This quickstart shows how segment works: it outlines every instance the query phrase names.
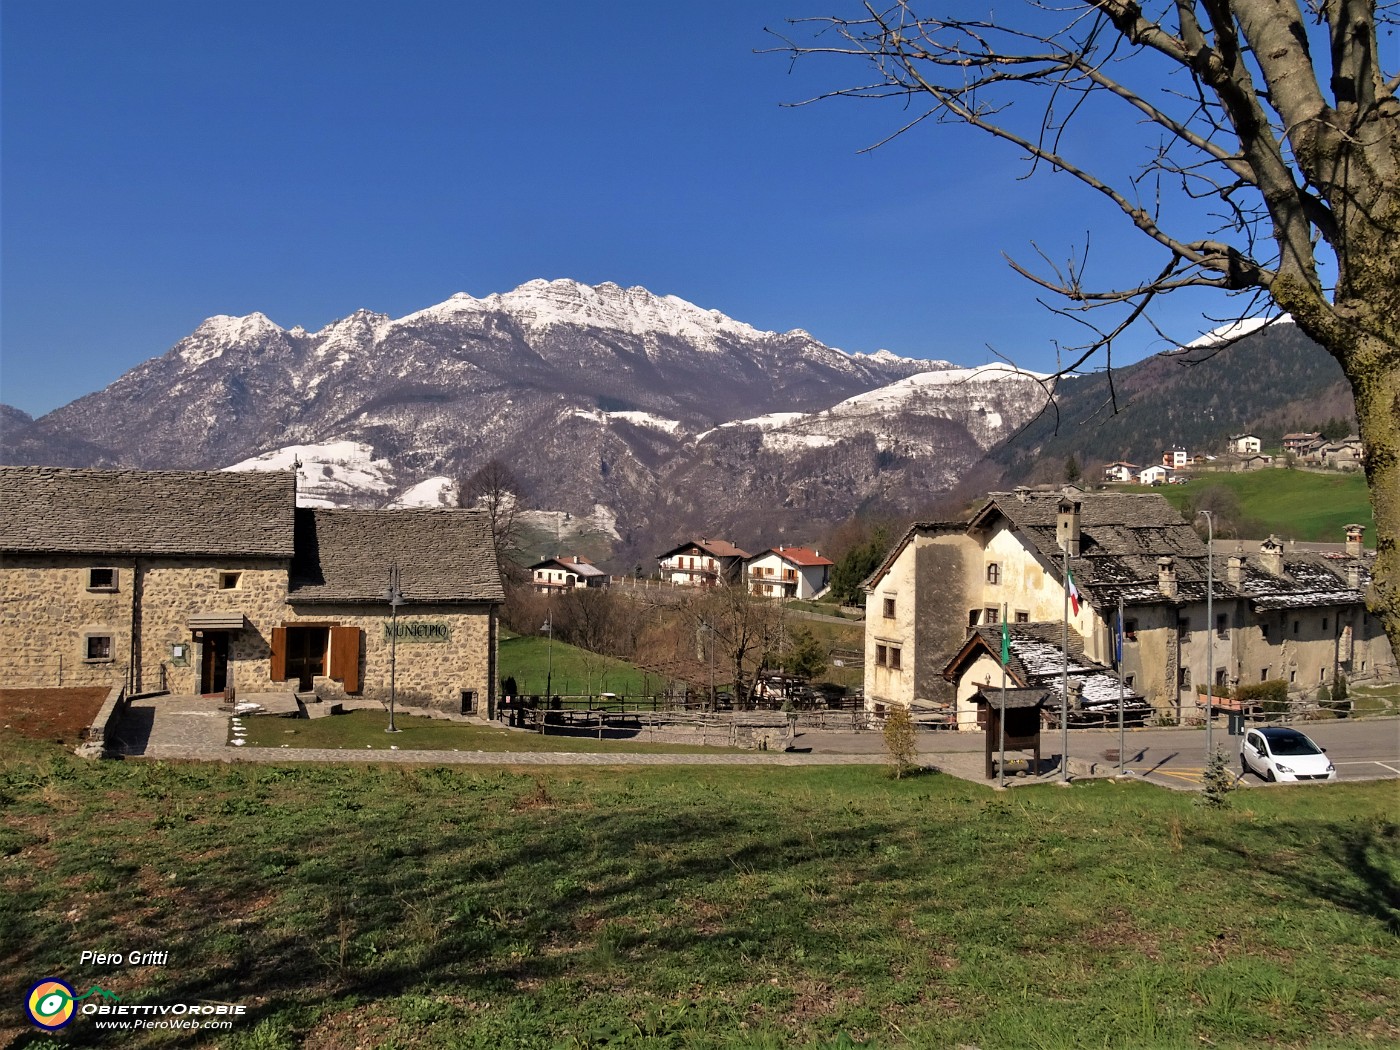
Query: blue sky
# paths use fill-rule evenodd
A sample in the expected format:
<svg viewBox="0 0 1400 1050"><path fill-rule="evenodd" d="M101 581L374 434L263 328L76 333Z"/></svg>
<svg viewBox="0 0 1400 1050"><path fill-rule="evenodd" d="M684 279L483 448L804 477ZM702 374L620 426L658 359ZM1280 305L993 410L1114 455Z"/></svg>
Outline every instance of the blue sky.
<svg viewBox="0 0 1400 1050"><path fill-rule="evenodd" d="M0 304L0 400L37 415L97 389L178 341L209 315L263 312L280 325L315 329L362 306L397 317L464 291L480 297L540 277L646 286L766 329L804 328L834 347L981 363L996 351L1031 369L1053 367L1056 341L1072 345L1083 335L1036 304L1036 289L1008 269L1001 252L1031 259L1033 241L1060 259L1092 223L1097 259L1135 273L1158 265L1146 246L1065 179L1017 180L1025 166L1012 150L959 127L923 128L868 154L858 152L898 127L906 115L895 105L839 99L794 109L782 105L859 78L859 70L753 53L774 43L762 30L795 16L856 10L852 0L717 0L673 2L543 0L532 5L447 2L103 0L6 0L0 8L3 109ZM1183 340L1208 326L1200 300L1173 308ZM1147 331L1122 348L1134 357L1167 347Z"/></svg>

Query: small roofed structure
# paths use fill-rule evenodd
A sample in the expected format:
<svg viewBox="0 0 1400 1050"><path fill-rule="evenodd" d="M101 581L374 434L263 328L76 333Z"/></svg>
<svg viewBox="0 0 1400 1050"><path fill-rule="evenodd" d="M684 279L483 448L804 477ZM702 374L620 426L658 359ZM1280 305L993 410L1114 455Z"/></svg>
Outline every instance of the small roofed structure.
<svg viewBox="0 0 1400 1050"><path fill-rule="evenodd" d="M997 759L1004 743L1006 751L1030 751L1034 764L1031 768L1037 773L1040 769L1042 709L1051 698L1050 690L1040 688L1008 688L1004 690L989 686L978 689L970 698L978 707L978 721L985 725L985 774L987 779L995 778ZM1004 742L1002 736L1003 720L1005 728Z"/></svg>

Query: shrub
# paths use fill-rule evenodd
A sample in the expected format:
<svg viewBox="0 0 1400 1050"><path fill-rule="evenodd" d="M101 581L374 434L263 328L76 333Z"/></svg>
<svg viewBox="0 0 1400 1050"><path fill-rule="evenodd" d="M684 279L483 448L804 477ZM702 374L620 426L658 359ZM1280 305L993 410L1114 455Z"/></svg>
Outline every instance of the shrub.
<svg viewBox="0 0 1400 1050"><path fill-rule="evenodd" d="M1288 683L1283 680L1271 680L1260 683L1241 685L1234 690L1235 698L1245 705L1258 707L1267 714L1278 715L1286 713L1289 709L1288 692Z"/></svg>
<svg viewBox="0 0 1400 1050"><path fill-rule="evenodd" d="M916 729L909 709L901 705L895 705L887 712L883 731L886 750L892 763L894 775L897 779L916 768L917 748Z"/></svg>

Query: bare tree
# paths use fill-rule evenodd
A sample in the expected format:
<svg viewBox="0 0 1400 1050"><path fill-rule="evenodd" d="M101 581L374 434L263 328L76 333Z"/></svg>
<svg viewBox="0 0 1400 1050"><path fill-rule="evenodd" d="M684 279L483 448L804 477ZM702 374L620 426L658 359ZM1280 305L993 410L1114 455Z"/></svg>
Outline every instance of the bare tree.
<svg viewBox="0 0 1400 1050"><path fill-rule="evenodd" d="M459 503L462 507L480 509L487 512L493 542L502 573L508 575L515 562L510 556L518 550L519 542L518 512L521 506L522 484L505 464L494 457L458 485Z"/></svg>
<svg viewBox="0 0 1400 1050"><path fill-rule="evenodd" d="M884 1L857 17L793 21L821 31L809 41L784 36L783 51L795 58L827 54L865 66L864 80L818 97L896 98L907 111L891 138L927 121L968 125L1011 144L1028 157L1029 173L1047 171L1069 176L1098 195L1157 250L1141 278L1097 288L1086 277L1087 249L1060 266L1043 254L1037 267L1010 265L1064 304L1056 310L1085 324L1089 336L1064 365L1067 372L1102 350L1110 357L1116 339L1132 325L1152 324L1156 300L1183 289L1207 288L1237 295L1228 312L1237 319L1281 309L1339 362L1353 390L1377 528L1378 563L1369 602L1400 654L1400 105L1396 69L1383 67L1377 36L1394 28L1397 4L1365 0L1067 0L1058 6L1026 1L1011 15L972 19L928 17L917 12L918 0ZM1146 150L1127 166L1115 166L1132 141ZM1067 133L1076 120L1094 122L1092 136Z"/></svg>
<svg viewBox="0 0 1400 1050"><path fill-rule="evenodd" d="M746 705L751 698L758 671L767 663L775 663L783 631L781 607L772 600L752 595L741 583L705 589L678 608L689 639L702 639L705 647L711 646L721 655L733 677L735 703Z"/></svg>

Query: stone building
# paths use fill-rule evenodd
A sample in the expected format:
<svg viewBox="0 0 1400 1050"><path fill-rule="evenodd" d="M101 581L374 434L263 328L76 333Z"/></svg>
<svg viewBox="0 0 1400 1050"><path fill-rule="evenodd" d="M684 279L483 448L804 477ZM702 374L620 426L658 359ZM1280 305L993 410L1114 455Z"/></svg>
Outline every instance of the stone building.
<svg viewBox="0 0 1400 1050"><path fill-rule="evenodd" d="M1340 557L1288 551L1273 537L1253 550L1209 558L1205 542L1158 494L1067 491L994 492L967 523L916 523L866 582L866 700L871 709L894 704L951 710L957 698L943 672L973 630L1006 618L1014 625L1063 621L1067 605L1066 562L1081 601L1068 614L1075 652L1097 665L1116 668L1113 638L1120 596L1124 605L1123 669L1132 689L1165 717L1190 717L1196 713L1196 687L1211 677L1224 687L1275 679L1287 682L1295 696L1308 696L1340 673L1352 681L1395 677L1395 659L1379 622L1363 604L1374 554L1362 549L1360 529L1348 528L1348 546ZM1206 595L1208 578L1214 585L1208 625Z"/></svg>
<svg viewBox="0 0 1400 1050"><path fill-rule="evenodd" d="M313 689L324 696L387 694L392 670L401 701L455 711L493 707L498 607L504 598L486 519L480 512L440 508L384 511L297 509L292 473L106 471L37 467L0 467L0 679L18 685L126 684L132 692L255 692ZM391 564L399 567L402 604L392 609L385 596Z"/></svg>

